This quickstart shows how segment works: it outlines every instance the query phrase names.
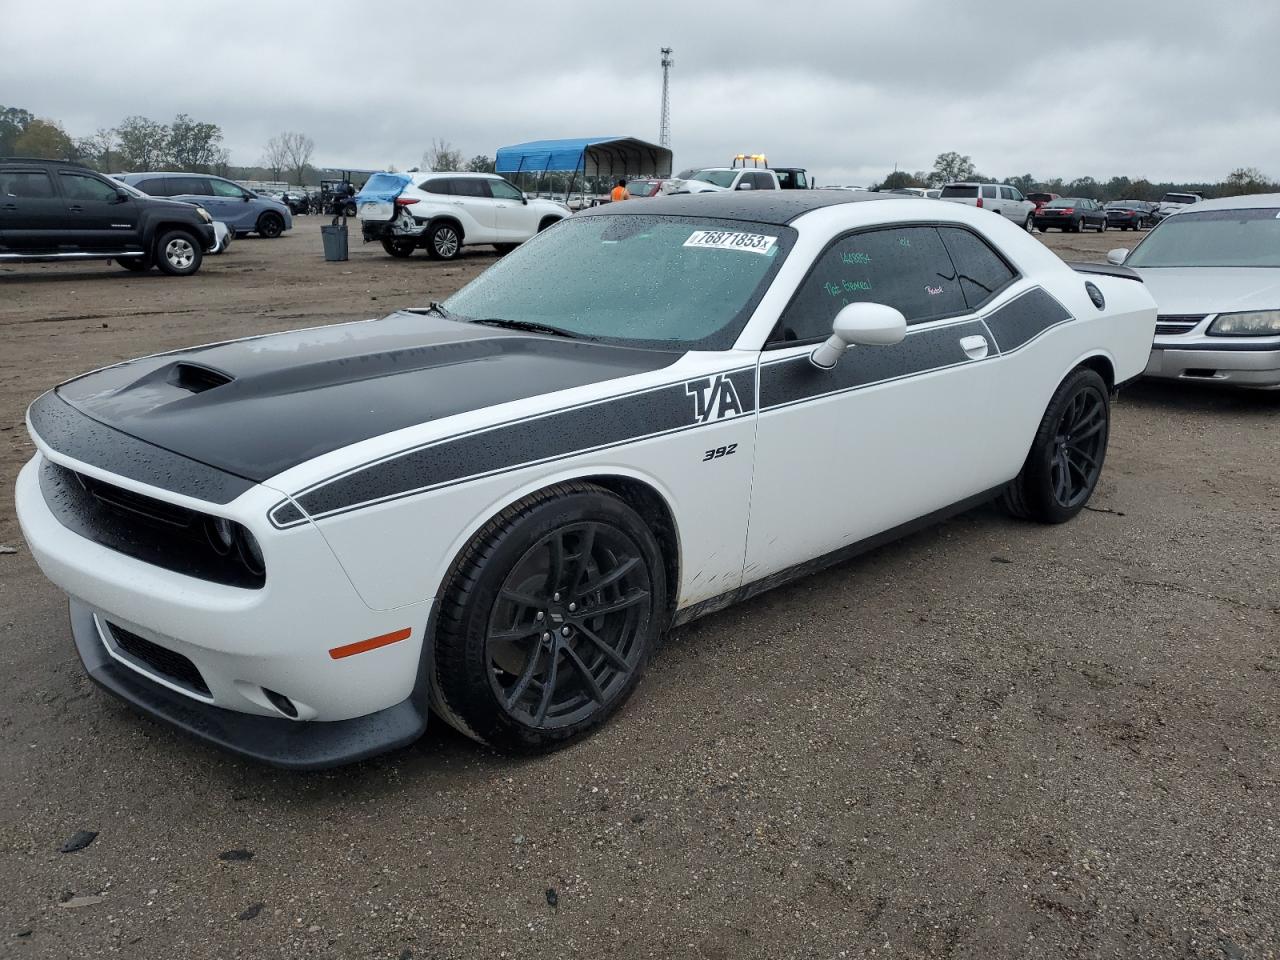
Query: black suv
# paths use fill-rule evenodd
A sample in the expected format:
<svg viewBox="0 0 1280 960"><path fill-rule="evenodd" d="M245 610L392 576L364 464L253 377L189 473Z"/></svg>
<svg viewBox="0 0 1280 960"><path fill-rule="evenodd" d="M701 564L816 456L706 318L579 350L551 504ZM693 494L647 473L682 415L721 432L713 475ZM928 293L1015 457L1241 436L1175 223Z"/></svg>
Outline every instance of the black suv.
<svg viewBox="0 0 1280 960"><path fill-rule="evenodd" d="M156 266L169 275L193 275L200 267L204 252L217 244L211 216L203 208L187 203L151 198L80 165L63 161L0 157L0 263L98 259L113 259L126 269L140 273Z"/></svg>

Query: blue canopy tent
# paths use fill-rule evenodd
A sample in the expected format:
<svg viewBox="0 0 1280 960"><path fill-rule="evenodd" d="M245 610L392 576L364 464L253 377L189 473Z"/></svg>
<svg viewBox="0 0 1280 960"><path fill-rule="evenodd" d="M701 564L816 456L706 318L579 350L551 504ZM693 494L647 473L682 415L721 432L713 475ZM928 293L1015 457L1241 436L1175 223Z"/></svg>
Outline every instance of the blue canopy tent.
<svg viewBox="0 0 1280 960"><path fill-rule="evenodd" d="M533 141L499 148L496 157L496 172L512 178L536 178L539 185L551 174L570 174L565 190L566 200L573 191L576 183L585 196L589 181L614 180L621 178L670 177L672 170L672 153L670 149L629 137L594 137Z"/></svg>

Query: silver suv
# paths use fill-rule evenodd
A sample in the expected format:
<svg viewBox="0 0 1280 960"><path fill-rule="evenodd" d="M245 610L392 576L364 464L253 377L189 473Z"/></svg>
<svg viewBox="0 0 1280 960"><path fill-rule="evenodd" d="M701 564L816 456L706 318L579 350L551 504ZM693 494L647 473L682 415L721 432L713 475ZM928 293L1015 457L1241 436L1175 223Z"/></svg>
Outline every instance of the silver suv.
<svg viewBox="0 0 1280 960"><path fill-rule="evenodd" d="M1033 226L1033 216L1036 206L1016 188L1006 184L999 184L968 182L946 184L942 189L939 199L991 210L1011 220L1030 232Z"/></svg>

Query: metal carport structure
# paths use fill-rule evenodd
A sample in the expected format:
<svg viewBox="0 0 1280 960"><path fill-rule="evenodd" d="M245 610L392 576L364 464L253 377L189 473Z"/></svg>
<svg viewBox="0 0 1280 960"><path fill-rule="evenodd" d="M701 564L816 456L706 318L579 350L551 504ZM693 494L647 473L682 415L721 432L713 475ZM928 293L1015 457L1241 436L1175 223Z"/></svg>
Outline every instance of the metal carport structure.
<svg viewBox="0 0 1280 960"><path fill-rule="evenodd" d="M574 192L575 183L585 197L588 182L643 177L668 178L672 171L672 150L635 138L614 136L532 141L499 148L496 157L496 173L513 178L537 177L535 192L540 192L543 182L554 174L570 174L564 184L565 200Z"/></svg>

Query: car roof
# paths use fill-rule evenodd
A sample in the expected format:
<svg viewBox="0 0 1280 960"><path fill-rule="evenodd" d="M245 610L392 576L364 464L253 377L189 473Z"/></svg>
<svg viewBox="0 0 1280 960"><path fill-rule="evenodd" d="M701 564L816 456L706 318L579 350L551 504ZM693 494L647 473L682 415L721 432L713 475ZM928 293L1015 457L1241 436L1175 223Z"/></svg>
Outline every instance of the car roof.
<svg viewBox="0 0 1280 960"><path fill-rule="evenodd" d="M1201 212L1217 210L1246 209L1280 209L1280 193L1268 193L1266 194L1242 195L1210 200L1203 200L1187 207L1186 212Z"/></svg>
<svg viewBox="0 0 1280 960"><path fill-rule="evenodd" d="M0 163L11 164L32 164L36 165L45 164L50 164L71 169L87 171L93 173L98 173L79 161L61 160L47 158L12 156L0 156Z"/></svg>
<svg viewBox="0 0 1280 960"><path fill-rule="evenodd" d="M783 225L815 210L840 204L901 199L900 195L881 195L860 191L818 189L799 191L723 192L658 196L633 207L625 203L603 205L580 212L574 217L643 215L698 216L716 219L744 220Z"/></svg>
<svg viewBox="0 0 1280 960"><path fill-rule="evenodd" d="M435 177L448 177L503 179L499 174L482 172L450 171L434 171L420 172L413 176L422 176L428 179Z"/></svg>
<svg viewBox="0 0 1280 960"><path fill-rule="evenodd" d="M142 178L149 177L202 177L223 180L228 180L228 178L214 174L186 171L146 171L144 172L131 172L127 174L122 174L112 175L119 178L132 177Z"/></svg>

